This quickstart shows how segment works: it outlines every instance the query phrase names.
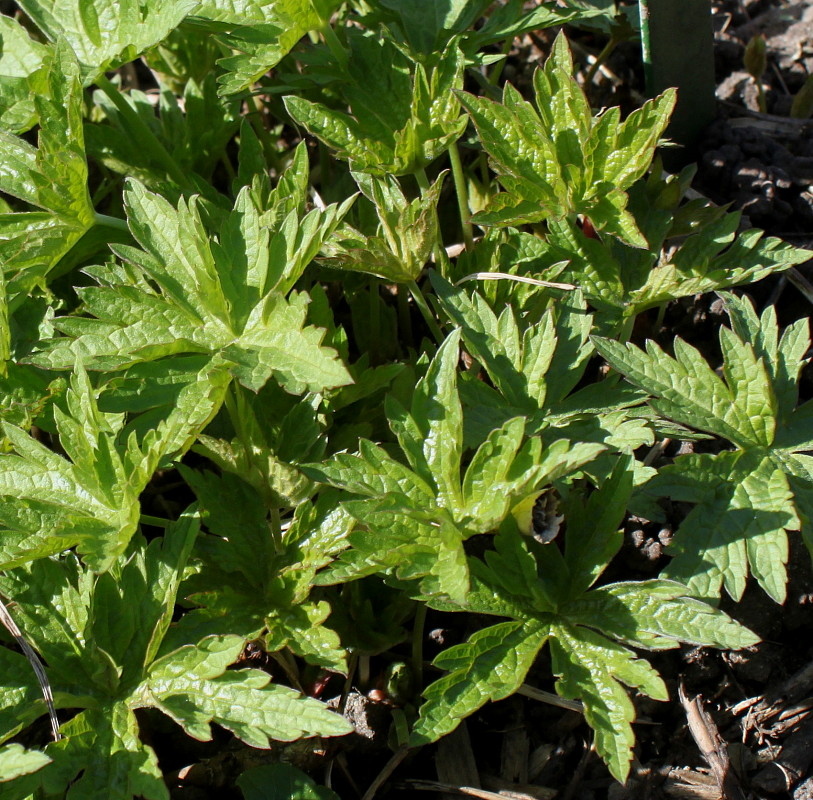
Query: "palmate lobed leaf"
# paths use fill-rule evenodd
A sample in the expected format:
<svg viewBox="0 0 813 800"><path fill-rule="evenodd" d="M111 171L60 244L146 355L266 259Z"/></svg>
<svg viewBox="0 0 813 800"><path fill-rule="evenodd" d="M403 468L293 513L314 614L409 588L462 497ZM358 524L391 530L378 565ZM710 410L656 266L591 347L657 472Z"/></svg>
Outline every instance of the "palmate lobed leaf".
<svg viewBox="0 0 813 800"><path fill-rule="evenodd" d="M462 135L466 122L456 98L450 96L451 91L462 86L464 57L453 39L442 52L428 59L426 64L412 61L389 37L378 36L374 31L350 31L347 36L350 49L347 71L340 85L341 94L351 114L293 95L284 98L286 109L293 119L351 164L352 169L378 176L410 174L423 169ZM387 97L387 104L380 103L381 97Z"/></svg>
<svg viewBox="0 0 813 800"><path fill-rule="evenodd" d="M101 413L87 375L80 367L73 375L66 399L70 414L56 410L56 423L61 444L68 458L56 454L18 428L6 425L5 432L16 453L0 455L0 493L11 507L2 515L4 524L9 527L17 543L6 542L3 554L5 568L58 552L75 545L91 569L105 572L126 548L140 521L139 496L159 465L182 454L220 406L226 385L224 372L205 371L199 376L203 379L187 387L179 396L177 408L139 443L133 434L122 443L119 438L123 416Z"/></svg>
<svg viewBox="0 0 813 800"><path fill-rule="evenodd" d="M22 0L20 4L27 15L51 41L65 40L77 55L81 66L84 85L89 85L101 74L135 59L144 51L164 39L198 4L193 0L152 0L148 4L137 0L125 0L112 4L99 0Z"/></svg>
<svg viewBox="0 0 813 800"><path fill-rule="evenodd" d="M357 454L338 453L325 462L302 465L303 471L314 479L370 499L346 502L345 507L362 527L349 535L350 548L318 578L321 584L339 583L379 572L393 572L402 579L422 579L422 590L429 595L442 592L462 603L470 584L462 541L475 534L493 532L519 501L556 480L563 479L596 456L603 446L558 439L545 448L538 437L524 441L525 421L519 417L507 421L481 444L461 477L463 450L463 415L457 387L457 369L461 331L456 330L445 339L413 393L410 411L390 396L385 405L390 424L409 467L397 461L379 447L362 439Z"/></svg>
<svg viewBox="0 0 813 800"><path fill-rule="evenodd" d="M581 700L584 704L585 718L595 732L595 747L616 779L623 783L627 777L635 739L631 724L634 718L634 707L623 685L636 689L655 700L668 700L668 693L664 683L656 671L647 661L635 657L633 653L602 635L586 628L573 629L568 625L559 625L551 639L552 670L557 677L556 689L564 698Z"/></svg>
<svg viewBox="0 0 813 800"><path fill-rule="evenodd" d="M129 557L118 559L116 572L96 577L73 562L48 560L5 573L0 579L1 592L16 599L16 616L46 660L57 707L84 709L61 727L64 738L44 749L50 761L30 777L30 792L42 785L47 793L63 793L71 785L68 797L129 799L135 796L166 800L169 795L153 750L140 741L136 708L155 707L168 714L196 738L211 739L210 722L216 721L253 746L268 747L270 737L283 740L316 735L341 735L351 730L350 724L321 703L284 686L269 685L270 675L258 670L228 671L245 646L245 636L208 636L196 642L177 644L159 657L174 614L177 593L200 526L194 507L168 528L165 537L147 545L139 538ZM35 715L44 714L44 706L33 704Z"/></svg>
<svg viewBox="0 0 813 800"><path fill-rule="evenodd" d="M87 186L88 175L82 128L82 94L76 57L65 42L61 42L46 56L44 66L47 88L34 96L34 104L41 121L37 148L5 131L0 132L0 191L40 210L0 213L0 254L7 283L7 292L14 306L19 305L27 292L44 279L93 224L94 212Z"/></svg>
<svg viewBox="0 0 813 800"><path fill-rule="evenodd" d="M611 340L594 339L600 353L614 365L623 365L623 371L639 385L644 385L658 397L655 407L663 415L687 425L725 437L741 447L753 446L762 447L770 445L773 435L775 401L764 365L756 361L752 350L749 359L753 372L742 382L724 382L710 367L697 349L677 338L674 342L675 358L668 356L656 343L649 341L645 353L631 344L621 345Z"/></svg>
<svg viewBox="0 0 813 800"><path fill-rule="evenodd" d="M667 124L676 99L672 89L646 104L621 123L617 111L609 111L594 118L583 92L572 76L573 64L565 37L560 34L544 67L535 72L536 110L507 83L501 104L460 92L461 103L470 115L506 194L498 195L489 207L473 219L487 225L525 224L550 219L561 219L570 214L585 214L594 227L634 247L648 247L627 207L626 190L645 173L654 155L655 148Z"/></svg>
<svg viewBox="0 0 813 800"><path fill-rule="evenodd" d="M808 260L809 252L755 230L737 231L742 214L711 206L699 200L683 202L695 170L689 166L678 176L662 174L657 160L648 177L635 183L628 191L628 210L649 246L644 250L617 239L583 230L577 219L547 217L545 243L535 245L542 263L568 262L560 275L578 286L595 311L595 327L603 336L620 330L643 311L678 298L756 280Z"/></svg>
<svg viewBox="0 0 813 800"><path fill-rule="evenodd" d="M116 252L129 264L112 279L105 277L108 287L89 287L81 292L86 308L97 318L69 317L55 323L70 336L52 340L28 361L49 369L65 369L80 357L89 369L118 369L180 353L200 353L229 364L236 378L256 392L274 375L289 392L318 391L349 383L352 379L333 349L321 346L323 331L305 323L307 294L283 295L319 249L323 239L333 230L350 204L301 217L295 209L289 212L276 231L269 232L245 190L239 195L234 211L223 224L220 237L234 248L228 251L207 236L195 199L179 201L177 209L136 182L130 182L125 194L130 228L144 250L120 245ZM257 260L250 257L256 249L261 251ZM148 280L154 281L160 289L156 291Z"/></svg>
<svg viewBox="0 0 813 800"><path fill-rule="evenodd" d="M740 213L731 213L707 225L689 237L680 247L663 249L647 268L643 276L643 285L634 285L639 281L629 281L628 302L635 313L678 297L724 289L734 285L757 281L768 275L805 262L808 258L808 251L797 248L775 237L765 237L763 231L752 229L736 234Z"/></svg>
<svg viewBox="0 0 813 800"><path fill-rule="evenodd" d="M754 645L758 637L720 611L689 596L687 588L677 582L660 580L611 584L590 590L622 542L617 529L623 519L632 487L629 459L623 459L605 485L586 500L581 492L574 492L569 503L564 554L554 546L531 547L509 526L500 531L495 540L496 550L487 552L485 562L471 558L472 588L462 604L441 596L427 600L429 605L446 611L463 610L511 618L477 632L466 643L450 648L435 659L434 665L449 672L424 690L425 701L412 735L413 744L426 744L453 730L460 720L488 702L502 698L517 690L546 641L550 645L557 692L565 697L583 701L586 720L596 732L596 749L618 781L626 780L632 755L634 707L624 687L635 688L654 699L667 700L666 687L656 670L629 648L660 649L677 647L682 641L732 648ZM586 556L592 556L594 569L585 569Z"/></svg>
<svg viewBox="0 0 813 800"><path fill-rule="evenodd" d="M138 739L138 724L133 712L120 705L110 708L85 710L61 727L65 738L45 748L52 762L33 776L32 789L65 796L71 800L82 798L89 800L130 800L134 797L142 797L148 800L170 800L155 753Z"/></svg>
<svg viewBox="0 0 813 800"><path fill-rule="evenodd" d="M805 521L796 508L809 486L810 476L796 466L811 445L804 432L804 416L795 411L802 357L810 342L807 322L795 322L779 338L775 312L769 308L758 318L749 300L725 294L733 329L721 328L719 337L724 360L721 379L698 351L676 338L674 359L650 342L645 352L634 346L596 338L595 346L614 368L654 397L651 404L661 415L730 440L737 449L713 455L686 455L660 470L642 489L645 497L667 496L697 504L677 531L672 547L674 558L666 574L684 582L700 597L717 598L722 587L736 600L743 595L749 570L766 592L778 602L784 602L788 553L787 530L798 530Z"/></svg>
<svg viewBox="0 0 813 800"><path fill-rule="evenodd" d="M564 440L578 442L562 460L563 467L572 459L586 457L582 463L593 462L599 452L615 448L627 452L654 441L652 429L637 418L639 411L625 407L638 405L644 398L625 395L620 387L594 384L570 394L584 372L593 349L589 336L593 319L580 292L574 292L548 309L538 321L535 316L518 314L511 305L506 305L498 316L481 293L454 287L434 273L429 273L442 310L461 330L466 349L482 364L496 391L480 380L461 381L461 398L466 409L465 440L479 442L515 416L524 416L526 435L540 435L549 449L559 447ZM493 492L494 501L501 494Z"/></svg>
<svg viewBox="0 0 813 800"><path fill-rule="evenodd" d="M786 566L789 552L786 530L799 530L800 519L787 475L767 453L756 450L743 453L724 452L715 457L703 456L681 458L661 470L642 490L652 496L671 495L697 504L682 523L673 542L674 558L665 574L686 582L699 597L712 598L718 597L722 587L735 599L743 596L749 571L770 597L781 603L786 597Z"/></svg>
<svg viewBox="0 0 813 800"><path fill-rule="evenodd" d="M524 624L512 621L492 626L473 634L467 642L448 649L439 655L432 664L438 668L446 670L450 673L432 683L424 692L427 702L421 707L420 716L411 733L410 745L419 746L436 740L454 730L460 721L490 701L500 700L516 692L548 637L549 627L539 622Z"/></svg>
<svg viewBox="0 0 813 800"><path fill-rule="evenodd" d="M564 621L552 623L545 631L545 639L550 642L554 672L559 678L556 687L561 696L584 702L586 719L596 732L596 748L615 777L623 783L628 773L634 739L631 724L634 718L634 709L622 684L637 688L654 699L667 700L664 684L652 667L629 650L594 630ZM517 688L527 673L525 665L508 679L489 661L487 652L474 657L460 646L462 651L451 653L460 660L448 665L456 671L426 689L427 701L421 709L421 718L415 728L416 741L433 740L454 728L461 717L473 712L488 700L499 699ZM755 643L755 637L744 634L741 627L712 611L710 615L718 617L700 635L695 633L690 622L684 627L691 615L681 614L681 631L669 645L673 647L684 637L718 643L723 637L729 646L740 647ZM539 623L534 621L513 630L517 640L538 642L530 631L524 635L524 628L534 629ZM480 632L478 639L487 642L498 633L499 625ZM736 636L720 637L717 631L721 623L736 629ZM513 647L503 666L506 670L516 663L517 652ZM521 650L523 662L532 663L538 648L529 655ZM610 636L617 635L612 625L602 630ZM647 586L637 590L646 596ZM499 651L495 651L490 658L499 658ZM583 624L599 624L599 620L587 622ZM590 603L591 611L599 605ZM506 610L498 604L500 614Z"/></svg>

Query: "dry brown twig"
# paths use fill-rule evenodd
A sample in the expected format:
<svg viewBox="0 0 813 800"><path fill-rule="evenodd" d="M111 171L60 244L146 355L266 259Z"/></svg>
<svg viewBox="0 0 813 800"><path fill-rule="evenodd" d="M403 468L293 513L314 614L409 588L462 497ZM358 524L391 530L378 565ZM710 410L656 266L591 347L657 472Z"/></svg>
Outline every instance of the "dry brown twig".
<svg viewBox="0 0 813 800"><path fill-rule="evenodd" d="M709 765L723 800L745 800L745 795L731 768L727 745L720 735L716 725L711 717L703 708L701 695L689 700L681 683L679 687L679 699L685 711L689 730L701 754Z"/></svg>

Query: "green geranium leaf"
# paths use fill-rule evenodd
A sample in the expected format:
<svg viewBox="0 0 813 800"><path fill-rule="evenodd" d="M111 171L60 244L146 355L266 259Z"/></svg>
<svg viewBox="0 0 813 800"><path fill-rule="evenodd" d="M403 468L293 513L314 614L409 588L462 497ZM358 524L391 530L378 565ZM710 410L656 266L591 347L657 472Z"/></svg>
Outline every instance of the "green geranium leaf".
<svg viewBox="0 0 813 800"><path fill-rule="evenodd" d="M505 192L496 196L491 205L473 219L486 225L524 224L549 219L560 220L571 214L584 214L595 228L632 246L646 249L647 243L627 208L627 190L648 168L675 103L675 93L670 90L631 114L622 124L616 108L594 117L584 94L573 77L573 65L566 39L560 34L545 65L534 74L536 110L507 83L501 103L460 93L461 103L470 114Z"/></svg>
<svg viewBox="0 0 813 800"><path fill-rule="evenodd" d="M127 546L140 520L139 496L159 466L183 453L219 407L227 384L224 371L200 374L200 380L187 387L179 396L177 408L140 442L133 434L123 441L118 437L124 421L122 415L100 413L88 375L80 368L74 373L66 399L69 414L57 409L55 423L66 458L52 451L20 429L7 424L4 431L15 452L1 456L0 493L5 497L5 509L0 516L7 535L2 551L6 568L76 546L87 564L96 571L106 571Z"/></svg>
<svg viewBox="0 0 813 800"><path fill-rule="evenodd" d="M37 148L10 133L0 132L0 190L37 210L0 213L0 256L8 285L7 294L12 297L19 294L14 304L22 302L23 296L44 279L93 224L94 210L89 196L82 124L82 95L78 64L71 50L63 40L52 51L43 68L47 76L47 89L33 98L41 122Z"/></svg>
<svg viewBox="0 0 813 800"><path fill-rule="evenodd" d="M295 96L285 97L286 109L295 121L321 140L341 158L349 161L353 169L380 176L409 174L424 168L462 135L466 122L465 116L461 116L459 102L449 94L462 85L464 60L455 41L426 64L412 62L390 39L367 32L356 31L348 34L350 52L346 75L339 86L350 114Z"/></svg>
<svg viewBox="0 0 813 800"><path fill-rule="evenodd" d="M409 412L391 397L386 412L407 464L401 463L372 443L362 439L358 454L337 454L327 461L302 467L312 478L369 499L348 502L345 506L361 527L350 535L351 548L319 578L321 583L341 582L384 570L405 579L422 577L428 595L441 591L462 602L468 587L468 571L461 543L470 536L494 531L520 500L580 468L603 448L556 439L546 448L539 438L525 439L525 421L520 417L508 420L482 442L462 475L463 441L463 414L457 388L460 331L448 336L416 387Z"/></svg>
<svg viewBox="0 0 813 800"><path fill-rule="evenodd" d="M139 184L131 181L125 194L130 228L143 250L121 245L115 250L127 265L113 271L94 270L92 274L103 285L80 290L85 307L94 317L68 317L56 323L68 336L53 340L29 361L45 368L64 369L80 357L89 369L115 370L181 353L206 354L227 364L241 384L257 392L273 375L289 392L319 391L351 382L351 377L333 349L321 346L323 331L306 324L307 294L285 294L319 250L322 242L340 221L349 204L303 215L294 208L271 231L247 188L239 194L234 210L221 225L219 241L208 238L196 200L180 201L177 209Z"/></svg>
<svg viewBox="0 0 813 800"><path fill-rule="evenodd" d="M21 133L30 129L37 121L37 112L35 100L38 94L44 94L47 88L46 80L43 68L48 52L47 46L33 40L23 26L14 18L3 15L0 18L0 33L3 45L0 59L0 128L11 133Z"/></svg>
<svg viewBox="0 0 813 800"><path fill-rule="evenodd" d="M735 648L746 647L758 641L753 634L720 611L689 596L687 588L678 583L663 580L611 584L591 589L622 542L618 527L623 519L632 487L631 459L623 458L602 488L585 499L581 490L570 493L565 510L567 523L564 553L554 545L531 546L508 524L495 538L496 551L487 551L485 561L470 559L473 588L462 603L440 597L431 599L428 604L447 611L464 610L511 618L473 634L467 642L440 653L433 664L449 673L424 690L425 701L410 740L415 745L428 743L453 730L460 720L490 701L501 699L518 690L540 649L549 642L558 694L583 702L587 722L595 729L597 750L619 782L626 780L632 755L634 707L625 687L633 688L654 699L667 700L666 687L657 672L629 648L670 649L685 641Z"/></svg>
<svg viewBox="0 0 813 800"><path fill-rule="evenodd" d="M651 307L679 298L759 279L808 260L808 252L752 229L737 234L741 213L728 213L701 200L684 201L695 170L691 166L676 176L661 176L658 163L645 181L639 181L629 189L627 209L650 246L646 249L636 248L615 238L593 233L571 219L547 219L548 234L545 245L537 245L541 257L550 262L568 262L561 275L578 285L597 312L597 321L604 330L613 330Z"/></svg>
<svg viewBox="0 0 813 800"><path fill-rule="evenodd" d="M144 51L164 39L198 4L193 0L153 0L149 3L142 3L137 0L123 0L113 5L97 0L22 0L20 5L27 15L51 41L65 39L80 61L84 85L90 85L100 75L136 58Z"/></svg>
<svg viewBox="0 0 813 800"><path fill-rule="evenodd" d="M45 747L46 763L34 774L46 793L80 792L83 798L129 800L134 797L168 800L169 795L153 750L139 740L139 726L134 710L154 706L173 718L195 738L211 739L209 723L214 720L252 746L268 747L269 736L282 740L315 735L343 735L351 729L350 724L321 703L284 686L270 685L270 675L258 670L229 670L247 642L241 635L207 636L195 642L166 647L179 587L199 529L199 518L192 508L160 538L147 545L138 537L128 557L118 558L114 570L97 577L73 561L43 560L3 574L0 591L15 599L15 616L46 661L56 707L82 710L61 728L64 738ZM42 715L45 706L35 702L31 710Z"/></svg>
<svg viewBox="0 0 813 800"><path fill-rule="evenodd" d="M729 440L736 449L713 455L686 455L664 468L642 489L647 497L665 496L697 504L676 533L673 548L674 559L666 573L686 583L699 597L717 597L723 585L735 600L742 596L749 570L768 594L780 603L784 601L788 552L786 530L797 530L803 525L794 498L806 492L811 477L804 465L813 444L806 429L807 405L796 408L801 357L810 343L807 321L796 321L779 338L775 312L770 307L758 318L750 302L725 293L733 328L720 328L720 344L723 355L722 376L718 375L696 349L676 338L673 358L652 342L645 349L596 338L596 347L612 366L653 397L652 406L660 415ZM804 535L809 541L811 535L805 526Z"/></svg>
<svg viewBox="0 0 813 800"><path fill-rule="evenodd" d="M28 750L20 744L13 743L0 748L0 782L5 782L13 780L21 776L35 772L51 762L50 758L45 753L35 750Z"/></svg>
<svg viewBox="0 0 813 800"><path fill-rule="evenodd" d="M482 364L498 393L489 390L480 381L463 383L462 397L482 421L482 430L504 424L513 416L524 416L526 433L539 435L550 444L563 435L581 443L569 455L579 457L592 446L591 458L608 446L628 452L654 441L652 429L636 420L638 413L633 407L626 413L625 406L634 406L642 401L643 395L625 395L614 386L605 389L599 384L571 394L584 370L593 351L589 338L592 318L580 293L575 292L547 311L538 323L519 315L511 306L505 306L498 317L481 294L454 287L433 273L431 279L444 313L460 327L467 350Z"/></svg>

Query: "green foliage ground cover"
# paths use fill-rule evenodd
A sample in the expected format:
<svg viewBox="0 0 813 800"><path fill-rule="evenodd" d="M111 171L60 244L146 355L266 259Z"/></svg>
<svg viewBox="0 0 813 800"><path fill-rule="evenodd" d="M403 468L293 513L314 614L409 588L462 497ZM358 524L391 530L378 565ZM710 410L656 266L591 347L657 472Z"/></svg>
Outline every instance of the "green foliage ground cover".
<svg viewBox="0 0 813 800"><path fill-rule="evenodd" d="M615 779L625 780L633 753L636 693L667 701L667 688L645 653L688 644L737 649L755 644L758 637L716 608L722 590L738 600L751 576L776 603L784 601L789 534L813 547L813 401L799 403L798 378L811 340L806 322L779 331L772 308L758 316L749 299L722 292L731 323L720 330L720 364L678 339L668 348L632 341L636 318L680 298L748 283L807 260L809 253L739 226L739 215L684 199L692 171L666 176L654 157L676 99L670 90L622 119L618 108L594 110L577 80L567 38L559 33L526 98L508 83L498 90L499 45L526 31L570 24L610 30L614 4L570 1L527 10L521 2L407 0L153 1L20 0L21 17L2 17L0 68L0 421L0 589L22 631L44 660L62 735L52 743L29 732L46 710L34 672L21 653L0 647L0 777L3 798L168 799L156 753L141 737L138 708L162 711L194 739L209 740L213 721L250 746L346 734L352 726L322 701L299 692L314 667L353 676L359 661L421 641L425 612L494 617L424 671L415 645L414 712L400 715L395 744L418 747L437 741L483 705L516 693L543 648L548 648L556 692L581 703L598 751ZM671 563L657 580L610 582L602 577L623 542L620 528L629 510L658 520L663 496L693 504L670 547ZM259 767L238 781L246 797L334 797L291 767ZM170 470L195 502L169 519L146 513L143 494ZM676 456L657 469L646 456L659 440L704 437L720 442L715 453ZM125 90L116 71L139 58L153 72L158 91ZM248 641L285 665L289 686L240 660ZM561 532L534 529L532 507L558 497Z"/></svg>

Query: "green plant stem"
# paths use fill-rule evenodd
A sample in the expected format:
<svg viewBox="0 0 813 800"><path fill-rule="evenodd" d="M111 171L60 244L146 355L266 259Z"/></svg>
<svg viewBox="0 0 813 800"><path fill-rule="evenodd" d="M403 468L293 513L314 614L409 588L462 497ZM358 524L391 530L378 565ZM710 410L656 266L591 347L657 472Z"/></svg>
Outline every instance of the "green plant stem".
<svg viewBox="0 0 813 800"><path fill-rule="evenodd" d="M621 326L617 339L621 343L627 343L631 337L633 331L635 320L635 315L623 318Z"/></svg>
<svg viewBox="0 0 813 800"><path fill-rule="evenodd" d="M341 44L335 32L330 24L326 24L321 31L327 46L334 58L344 71L348 63L348 56L347 52Z"/></svg>
<svg viewBox="0 0 813 800"><path fill-rule="evenodd" d="M279 510L277 507L271 507L269 515L269 528L276 553L281 554L284 550L282 543L281 520Z"/></svg>
<svg viewBox="0 0 813 800"><path fill-rule="evenodd" d="M339 709L343 712L346 706L347 698L353 686L359 662L359 657L357 653L352 652L348 660L348 669L346 678L341 692Z"/></svg>
<svg viewBox="0 0 813 800"><path fill-rule="evenodd" d="M96 79L97 86L107 95L125 119L138 140L141 147L158 163L163 167L167 174L178 186L187 191L193 191L194 187L185 173L160 142L141 117L132 107L117 88L103 75Z"/></svg>
<svg viewBox="0 0 813 800"><path fill-rule="evenodd" d="M484 190L487 190L490 184L490 177L486 152L482 150L478 158L478 164L480 171L481 180Z"/></svg>
<svg viewBox="0 0 813 800"><path fill-rule="evenodd" d="M470 220L469 200L467 186L457 143L453 141L448 150L454 180L465 248L469 252L473 247L473 227Z"/></svg>
<svg viewBox="0 0 813 800"><path fill-rule="evenodd" d="M666 303L662 303L658 308L656 319L654 326L654 331L657 333L660 329L663 323L665 315L666 309Z"/></svg>
<svg viewBox="0 0 813 800"><path fill-rule="evenodd" d="M450 265L443 242L436 207L433 212L437 231L437 235L434 250L434 258L441 274L444 278L448 278L450 270ZM430 188L430 184L424 168L420 168L414 173L422 196L426 195Z"/></svg>
<svg viewBox="0 0 813 800"><path fill-rule="evenodd" d="M227 154L224 152L220 160L224 167L229 178L230 182L233 182L237 176L237 174L232 163Z"/></svg>
<svg viewBox="0 0 813 800"><path fill-rule="evenodd" d="M140 523L164 529L168 528L172 524L170 520L145 514L140 514Z"/></svg>
<svg viewBox="0 0 813 800"><path fill-rule="evenodd" d="M261 97L255 96L253 100L254 111L250 112L246 116L249 122L261 144L265 157L267 163L269 167L278 165L279 154L271 137L268 130L263 123L264 103Z"/></svg>
<svg viewBox="0 0 813 800"><path fill-rule="evenodd" d="M358 662L358 667L359 685L363 687L368 687L370 680L370 655L360 655Z"/></svg>
<svg viewBox="0 0 813 800"><path fill-rule="evenodd" d="M424 603L419 603L415 613L413 625L411 655L413 679L413 686L418 687L423 687L423 637L427 612L427 607Z"/></svg>
<svg viewBox="0 0 813 800"><path fill-rule="evenodd" d="M506 62L508 53L510 52L514 39L512 38L504 40L501 51L504 57L496 63L488 78L489 83L496 86L500 78Z"/></svg>
<svg viewBox="0 0 813 800"><path fill-rule="evenodd" d="M393 726L395 731L396 740L399 750L407 748L409 738L409 727L407 718L403 709L395 707L392 711Z"/></svg>
<svg viewBox="0 0 813 800"><path fill-rule="evenodd" d="M414 342L414 338L406 288L404 285L399 285L397 292L397 308L398 322L400 334L400 341L408 347L413 346Z"/></svg>
<svg viewBox="0 0 813 800"><path fill-rule="evenodd" d="M250 471L254 464L254 455L255 450L250 436L246 431L243 421L247 416L244 410L246 402L242 387L233 380L227 390L224 403L228 416L237 437L242 445ZM259 491L269 511L267 523L276 554L283 551L280 513L270 493Z"/></svg>
<svg viewBox="0 0 813 800"><path fill-rule="evenodd" d="M96 189L91 198L91 202L94 207L98 206L118 185L118 179L112 176L109 169L102 164L96 164L103 178L99 185Z"/></svg>
<svg viewBox="0 0 813 800"><path fill-rule="evenodd" d="M128 233L130 233L129 228L126 221L121 219L96 212L94 215L94 221L96 225L108 227Z"/></svg>
<svg viewBox="0 0 813 800"><path fill-rule="evenodd" d="M598 70L602 64L606 61L622 40L611 36L604 48L600 52L586 74L584 84L585 90L589 95L589 89Z"/></svg>
<svg viewBox="0 0 813 800"><path fill-rule="evenodd" d="M755 77L754 81L756 85L758 95L757 99L758 103L758 108L761 113L767 113L767 99L761 79Z"/></svg>
<svg viewBox="0 0 813 800"><path fill-rule="evenodd" d="M380 304L379 283L374 277L370 282L369 289L368 324L369 322L370 361L374 366L380 362L380 352L379 343L381 342L380 317Z"/></svg>
<svg viewBox="0 0 813 800"><path fill-rule="evenodd" d="M269 655L280 665L288 678L297 690L304 692L300 682L300 675L296 663L289 650L287 648Z"/></svg>
<svg viewBox="0 0 813 800"><path fill-rule="evenodd" d="M444 337L419 287L415 281L408 281L407 286L415 303L422 315L433 336L439 345L443 343Z"/></svg>

